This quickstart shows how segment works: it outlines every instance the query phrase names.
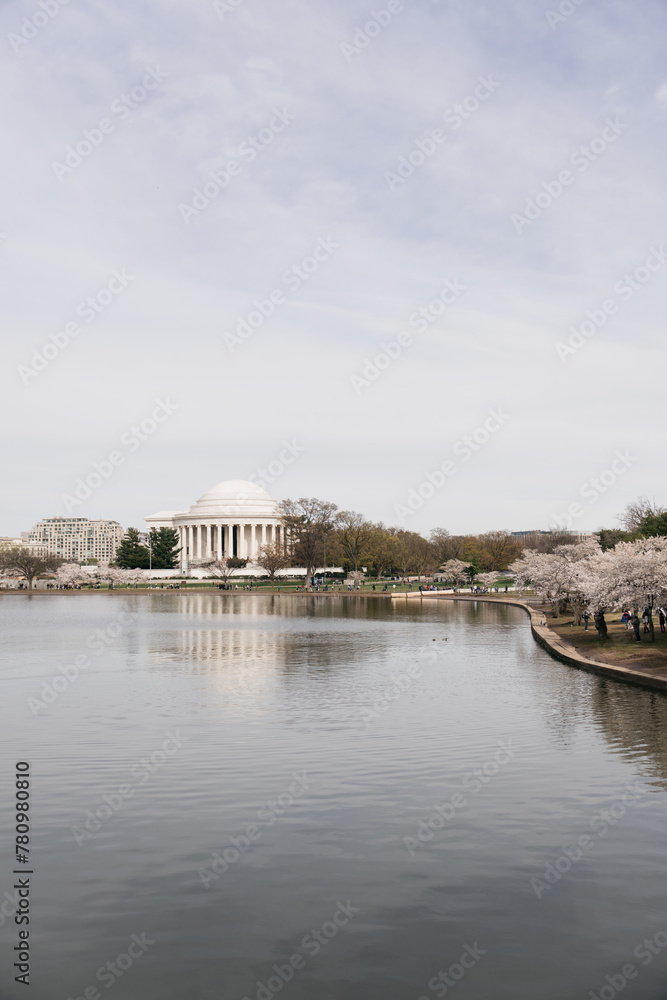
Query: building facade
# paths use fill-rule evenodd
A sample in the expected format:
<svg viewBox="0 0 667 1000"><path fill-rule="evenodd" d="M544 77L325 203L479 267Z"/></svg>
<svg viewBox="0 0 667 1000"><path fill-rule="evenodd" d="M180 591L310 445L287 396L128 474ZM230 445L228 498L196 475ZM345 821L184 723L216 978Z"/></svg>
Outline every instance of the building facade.
<svg viewBox="0 0 667 1000"><path fill-rule="evenodd" d="M39 558L44 558L49 554L47 548L40 543L31 543L29 540L29 532L22 532L20 537L10 536L4 536L0 537L0 548L9 547L21 547L27 549L34 555Z"/></svg>
<svg viewBox="0 0 667 1000"><path fill-rule="evenodd" d="M88 559L94 559L101 563L109 563L115 559L116 551L125 533L123 527L117 522L109 520L91 520L84 518L58 516L42 520L29 531L29 544L45 547L47 553L84 564Z"/></svg>
<svg viewBox="0 0 667 1000"><path fill-rule="evenodd" d="M179 537L181 567L182 571L233 556L255 562L263 545L276 543L285 545L285 534L281 520L282 512L278 503L263 489L250 481L230 480L215 485L186 511L163 511L147 516L145 520L149 528L169 527L177 530Z"/></svg>
<svg viewBox="0 0 667 1000"><path fill-rule="evenodd" d="M538 535L548 535L560 530L568 531L568 529L552 529L548 531L541 529L535 529L533 530L511 532L512 536L518 539L523 539ZM595 537L595 533L582 531L569 531L576 542L583 542Z"/></svg>

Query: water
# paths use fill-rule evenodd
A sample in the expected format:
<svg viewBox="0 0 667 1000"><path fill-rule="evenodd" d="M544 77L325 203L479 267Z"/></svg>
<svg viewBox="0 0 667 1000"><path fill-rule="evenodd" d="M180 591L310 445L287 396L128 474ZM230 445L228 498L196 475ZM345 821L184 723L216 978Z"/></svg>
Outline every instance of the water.
<svg viewBox="0 0 667 1000"><path fill-rule="evenodd" d="M293 1000L412 1000L454 995L459 1000L575 1000L621 993L632 1000L664 1000L667 971L665 822L667 818L667 703L662 695L621 685L559 665L535 644L522 610L484 604L211 593L12 595L0 597L4 723L2 823L9 830L14 762L28 760L32 770L31 1000L108 996L133 1000L266 1000L279 994ZM18 927L2 918L3 999L29 995L10 970ZM77 678L56 680L77 656L86 656ZM13 862L5 850L0 874L11 891ZM657 936L653 954L640 944Z"/></svg>

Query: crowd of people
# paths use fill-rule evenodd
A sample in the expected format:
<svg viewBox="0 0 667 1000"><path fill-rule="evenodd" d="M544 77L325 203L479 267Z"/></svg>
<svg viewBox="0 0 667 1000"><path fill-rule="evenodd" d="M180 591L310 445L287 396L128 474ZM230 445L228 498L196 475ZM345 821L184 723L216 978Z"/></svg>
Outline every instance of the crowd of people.
<svg viewBox="0 0 667 1000"><path fill-rule="evenodd" d="M620 619L628 630L633 630L636 643L642 641L642 634L650 634L653 621L652 610L646 606L641 617L634 611L625 608ZM587 609L582 615L584 630L588 632L589 620L593 617L596 629L602 634L607 635L607 628L603 613L599 612L592 616ZM663 634L667 631L667 609L660 606L657 610L660 630Z"/></svg>
<svg viewBox="0 0 667 1000"><path fill-rule="evenodd" d="M651 633L652 617L652 613L650 608L645 608L641 620L637 614L628 610L624 610L622 618L627 630L632 627L635 637L635 641L642 642L641 626L643 622L643 634ZM662 606L657 609L661 633L666 633L667 612Z"/></svg>

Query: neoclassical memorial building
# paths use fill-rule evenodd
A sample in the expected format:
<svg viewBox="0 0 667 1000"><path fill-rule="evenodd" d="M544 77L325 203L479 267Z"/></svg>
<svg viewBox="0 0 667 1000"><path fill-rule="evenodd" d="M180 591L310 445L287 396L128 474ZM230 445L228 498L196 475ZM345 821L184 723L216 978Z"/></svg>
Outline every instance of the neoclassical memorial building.
<svg viewBox="0 0 667 1000"><path fill-rule="evenodd" d="M181 569L185 571L209 562L232 556L255 561L262 546L276 542L285 543L280 506L265 490L250 481L232 480L217 484L207 492L187 511L163 511L144 517L149 528L169 527L178 530L181 549Z"/></svg>

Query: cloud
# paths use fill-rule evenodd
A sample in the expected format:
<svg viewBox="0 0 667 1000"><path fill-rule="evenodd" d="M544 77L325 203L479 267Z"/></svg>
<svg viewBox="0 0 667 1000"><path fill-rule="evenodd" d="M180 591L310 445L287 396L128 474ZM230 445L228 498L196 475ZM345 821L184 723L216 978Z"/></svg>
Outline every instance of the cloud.
<svg viewBox="0 0 667 1000"><path fill-rule="evenodd" d="M662 421L658 401L641 384L654 378L652 361L634 379L632 357L656 359L664 296L660 276L643 288L568 367L559 362L553 346L658 244L665 206L661 102L667 94L662 75L663 8L617 0L612 11L589 2L555 32L529 0L506 3L403 4L404 10L348 62L340 50L369 19L372 4L292 1L275 8L244 0L219 17L213 4L125 2L66 5L14 55L9 43L1 70L4 214L0 221L4 295L5 411L21 419L15 430L5 423L6 488L2 512L3 534L25 529L46 514L62 488L107 451L128 423L161 393L180 400L179 420L95 497L96 513L136 525L147 510L192 502L210 483L243 475L261 465L284 437L308 433L309 449L288 488L299 495L317 493L380 518L470 422L501 399L516 417L476 469L414 521L424 531L436 522L453 530L540 524L560 501L558 477L580 478L578 442L587 440L594 473L612 434L621 447ZM448 279L461 280L470 290L359 398L349 379ZM106 283L114 268L136 275L131 286L27 387L16 369ZM341 246L233 356L222 337L310 254L318 239L332 238ZM179 207L233 159L243 166L186 225ZM60 181L52 166L107 117L115 128ZM518 234L511 217L541 203L566 168L575 179ZM667 496L667 473L649 462L627 489ZM11 0L0 11L0 34L21 32L25 5ZM167 75L144 101L131 94L155 65ZM421 163L417 154L436 128L447 136ZM475 108L474 90L491 75L500 85ZM598 153L609 120L628 125ZM406 177L392 192L384 176L404 163ZM294 120L270 137L271 121L286 109ZM627 498L617 497L595 517L613 516ZM571 157L589 157L585 169L574 168ZM550 456L533 467L530 456Z"/></svg>

